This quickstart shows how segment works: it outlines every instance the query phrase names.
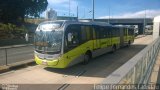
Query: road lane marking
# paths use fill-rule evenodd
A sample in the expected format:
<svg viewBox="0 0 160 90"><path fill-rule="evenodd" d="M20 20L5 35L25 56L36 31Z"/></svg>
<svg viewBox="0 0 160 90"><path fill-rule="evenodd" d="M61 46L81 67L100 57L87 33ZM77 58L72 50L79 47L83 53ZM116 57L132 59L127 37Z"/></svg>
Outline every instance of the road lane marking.
<svg viewBox="0 0 160 90"><path fill-rule="evenodd" d="M75 77L79 77L83 75L86 71L87 70L82 70L84 71L81 71L78 73L77 74Z"/></svg>
<svg viewBox="0 0 160 90"><path fill-rule="evenodd" d="M64 84L57 89L58 90L64 90L71 84L66 84L68 83Z"/></svg>

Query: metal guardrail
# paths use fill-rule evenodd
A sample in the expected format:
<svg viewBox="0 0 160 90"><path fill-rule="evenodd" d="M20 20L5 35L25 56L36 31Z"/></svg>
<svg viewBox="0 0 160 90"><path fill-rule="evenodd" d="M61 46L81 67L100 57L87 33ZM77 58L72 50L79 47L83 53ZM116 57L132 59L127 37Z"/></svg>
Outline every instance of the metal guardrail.
<svg viewBox="0 0 160 90"><path fill-rule="evenodd" d="M1 47L0 50L0 66L7 65L8 65L19 62L24 61L30 60L33 59L33 54L34 50L33 52L34 48L33 50L33 45L23 45L19 46L14 46L10 47L12 46L5 47Z"/></svg>
<svg viewBox="0 0 160 90"><path fill-rule="evenodd" d="M29 39L28 43L25 39L0 39L0 43L1 41L0 46L0 47L7 46L15 45L26 44L32 44L33 42L33 38L29 38Z"/></svg>
<svg viewBox="0 0 160 90"><path fill-rule="evenodd" d="M111 74L104 80L103 80L102 84L131 84L149 84L149 79L151 75L154 64L155 64L156 58L160 49L160 38L158 38L135 56L132 58L127 62Z"/></svg>

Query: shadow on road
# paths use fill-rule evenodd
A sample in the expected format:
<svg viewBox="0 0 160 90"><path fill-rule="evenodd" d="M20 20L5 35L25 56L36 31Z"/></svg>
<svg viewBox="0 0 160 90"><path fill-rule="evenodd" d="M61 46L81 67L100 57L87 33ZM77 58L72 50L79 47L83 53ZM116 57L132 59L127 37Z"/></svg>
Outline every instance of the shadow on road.
<svg viewBox="0 0 160 90"><path fill-rule="evenodd" d="M145 45L139 45L134 44L129 47L124 47L120 49L113 53L107 53L98 57L95 58L90 61L89 64L85 65L79 64L73 66L65 69L61 69L47 68L49 67L43 68L46 70L50 72L58 73L61 74L65 75L76 76L80 74L78 73L85 72L81 74L81 76L90 77L97 77L104 78L110 74L121 66L134 56L139 52L147 46Z"/></svg>

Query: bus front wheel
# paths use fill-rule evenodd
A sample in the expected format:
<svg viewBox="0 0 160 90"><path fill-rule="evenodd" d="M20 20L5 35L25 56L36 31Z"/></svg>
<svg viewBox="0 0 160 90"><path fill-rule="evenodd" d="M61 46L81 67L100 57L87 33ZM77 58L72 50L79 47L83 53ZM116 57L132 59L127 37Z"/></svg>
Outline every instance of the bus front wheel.
<svg viewBox="0 0 160 90"><path fill-rule="evenodd" d="M85 54L84 57L83 65L84 63L84 65L88 64L90 59L91 59L89 54Z"/></svg>

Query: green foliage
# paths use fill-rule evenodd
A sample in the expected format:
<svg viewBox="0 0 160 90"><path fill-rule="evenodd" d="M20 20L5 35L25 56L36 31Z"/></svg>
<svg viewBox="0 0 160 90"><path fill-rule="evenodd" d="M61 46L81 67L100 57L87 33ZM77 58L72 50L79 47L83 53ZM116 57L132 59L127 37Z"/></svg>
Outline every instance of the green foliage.
<svg viewBox="0 0 160 90"><path fill-rule="evenodd" d="M0 39L14 38L19 38L24 37L24 36L27 31L26 27L24 25L20 26L16 26L16 25L10 23L6 24L0 23Z"/></svg>
<svg viewBox="0 0 160 90"><path fill-rule="evenodd" d="M0 23L0 30L3 30L11 32L21 31L26 32L27 30L25 26L24 25L20 26L19 27L15 25L10 23L6 24Z"/></svg>
<svg viewBox="0 0 160 90"><path fill-rule="evenodd" d="M29 18L31 19L27 18L25 20L26 23L36 24L40 24L42 22L47 21L44 19L39 19L41 18L35 19Z"/></svg>
<svg viewBox="0 0 160 90"><path fill-rule="evenodd" d="M47 0L0 0L0 20L3 20L1 21L0 22L14 22L18 20L24 20L25 15L26 16L30 16L39 17L40 13L41 13L45 10L46 10L48 4Z"/></svg>
<svg viewBox="0 0 160 90"><path fill-rule="evenodd" d="M46 10L48 4L47 0L25 0L26 10L26 15L34 16L35 17L39 17L40 13L41 13L45 10Z"/></svg>

